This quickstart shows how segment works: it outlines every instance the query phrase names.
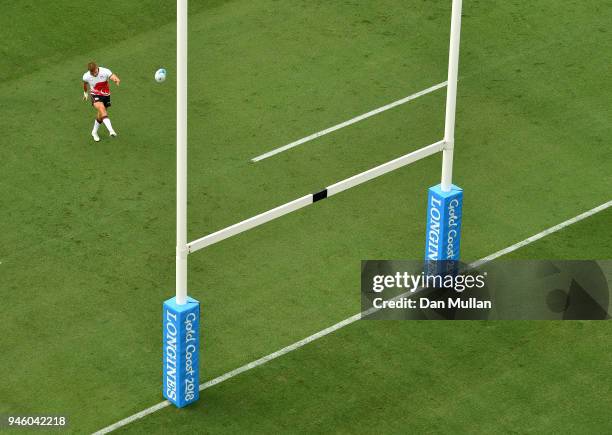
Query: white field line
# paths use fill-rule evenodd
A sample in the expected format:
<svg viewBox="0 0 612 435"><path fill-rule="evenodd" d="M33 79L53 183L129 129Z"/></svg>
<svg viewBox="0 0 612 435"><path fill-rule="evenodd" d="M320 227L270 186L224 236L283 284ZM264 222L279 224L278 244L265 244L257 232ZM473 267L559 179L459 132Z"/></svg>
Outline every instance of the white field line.
<svg viewBox="0 0 612 435"><path fill-rule="evenodd" d="M469 267L475 268L481 265L489 262L500 257L543 238L548 235L559 231L575 223L585 219L612 206L612 200L594 208L554 226L547 229L524 240L481 259L474 262Z"/></svg>
<svg viewBox="0 0 612 435"><path fill-rule="evenodd" d="M363 317L369 315L378 310L373 307L363 312L358 313L335 324L288 346L206 382L199 386L200 391L204 390L284 355L355 322ZM559 231L575 223L585 219L612 206L612 200L590 210L547 229L528 238L496 252L472 263L467 267L475 268L532 243L546 236ZM94 433L94 435L99 435L108 433L155 412L170 405L170 401L166 400L117 422ZM403 297L399 295L395 298Z"/></svg>
<svg viewBox="0 0 612 435"><path fill-rule="evenodd" d="M418 98L446 86L447 82L445 81L406 97L358 116L356 117L313 134L288 144L275 149L251 159L252 162L257 162L265 159L305 143L325 135L363 120Z"/></svg>

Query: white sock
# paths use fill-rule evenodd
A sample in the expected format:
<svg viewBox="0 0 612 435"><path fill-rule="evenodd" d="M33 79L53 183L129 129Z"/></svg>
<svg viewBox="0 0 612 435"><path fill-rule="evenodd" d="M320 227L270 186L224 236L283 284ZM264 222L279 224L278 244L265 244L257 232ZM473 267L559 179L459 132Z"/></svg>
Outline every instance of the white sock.
<svg viewBox="0 0 612 435"><path fill-rule="evenodd" d="M94 121L94 126L92 132L92 133L96 133L97 134L99 127L102 124L98 123L97 119L95 120Z"/></svg>
<svg viewBox="0 0 612 435"><path fill-rule="evenodd" d="M110 134L114 132L110 119L107 117L108 118L104 118L103 121L104 124L107 128Z"/></svg>

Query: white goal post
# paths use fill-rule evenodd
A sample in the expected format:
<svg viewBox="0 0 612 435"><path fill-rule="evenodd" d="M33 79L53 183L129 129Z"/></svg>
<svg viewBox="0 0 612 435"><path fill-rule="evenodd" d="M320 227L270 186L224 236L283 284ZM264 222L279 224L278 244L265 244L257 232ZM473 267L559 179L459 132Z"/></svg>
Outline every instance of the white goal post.
<svg viewBox="0 0 612 435"><path fill-rule="evenodd" d="M187 247L187 130L188 96L188 0L177 0L177 127L176 131L177 151L177 179L176 202L176 301L179 306L187 303L187 258L188 254Z"/></svg>
<svg viewBox="0 0 612 435"><path fill-rule="evenodd" d="M460 224L462 189L452 184L452 174L460 33L462 0L452 0L452 11L444 139L331 185L321 191L309 194L193 241L187 242L187 171L188 59L188 0L177 0L177 133L176 250L176 296L165 301L163 305L163 363L162 380L164 397L180 408L199 400L199 352L200 302L188 296L187 281L189 254L300 209L439 152L443 153L441 184L429 188L427 233L436 232L433 238L427 237L426 252L447 252L438 241L446 240L448 234L441 233L441 229L448 231L449 226L439 220L434 222L429 218L442 216L437 208L431 213L432 207L452 201L458 205L453 207L453 231L460 234ZM458 260L459 248L458 235L453 244L453 254ZM438 260L431 255L426 254L428 259ZM430 239L436 243L433 251Z"/></svg>
<svg viewBox="0 0 612 435"><path fill-rule="evenodd" d="M462 0L453 0L452 7L448 73L445 124L445 132L444 137L445 147L443 153L441 184L442 191L447 192L451 190L452 180L455 122L457 91L461 22Z"/></svg>

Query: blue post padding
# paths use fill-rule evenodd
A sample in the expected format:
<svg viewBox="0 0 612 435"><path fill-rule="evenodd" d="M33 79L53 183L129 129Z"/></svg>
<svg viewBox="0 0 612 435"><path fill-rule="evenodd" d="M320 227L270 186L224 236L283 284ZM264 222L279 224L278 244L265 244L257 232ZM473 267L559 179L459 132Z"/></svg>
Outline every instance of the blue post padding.
<svg viewBox="0 0 612 435"><path fill-rule="evenodd" d="M426 262L450 260L455 261L459 260L460 256L460 246L463 196L463 189L451 184L451 190L447 192L442 191L440 184L429 188L427 214L427 224L425 258Z"/></svg>
<svg viewBox="0 0 612 435"><path fill-rule="evenodd" d="M199 336L200 314L200 302L188 296L186 304L179 306L176 302L176 298L172 298L164 302L163 307L163 396L177 407L183 407L198 400L199 396Z"/></svg>

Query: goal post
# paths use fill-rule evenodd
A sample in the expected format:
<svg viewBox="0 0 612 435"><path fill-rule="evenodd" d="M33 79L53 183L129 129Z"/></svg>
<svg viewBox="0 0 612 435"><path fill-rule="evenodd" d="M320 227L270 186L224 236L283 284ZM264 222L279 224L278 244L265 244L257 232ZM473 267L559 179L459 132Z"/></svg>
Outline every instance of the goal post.
<svg viewBox="0 0 612 435"><path fill-rule="evenodd" d="M183 407L199 400L200 302L188 296L187 263L189 254L300 209L439 152L443 153L441 183L429 189L427 213L427 234L425 254L426 263L459 259L459 248L462 212L463 190L452 183L452 173L454 142L462 0L452 0L452 10L444 139L331 185L320 191L302 197L191 242L187 241L187 178L188 50L188 0L177 0L177 133L176 248L176 295L163 303L163 396L177 407Z"/></svg>
<svg viewBox="0 0 612 435"><path fill-rule="evenodd" d="M463 201L463 189L452 184L453 166L453 157L455 141L455 123L457 92L461 22L462 0L452 0L452 7L449 52L444 143L443 147L441 183L430 188L428 192L425 257L428 270L439 272L453 268L455 263L460 257L460 247Z"/></svg>
<svg viewBox="0 0 612 435"><path fill-rule="evenodd" d="M452 11L450 37L449 52L447 90L445 124L445 132L444 136L445 146L443 153L442 175L441 178L442 191L448 192L451 188L452 181L453 159L456 108L460 39L462 0L453 0L452 5Z"/></svg>
<svg viewBox="0 0 612 435"><path fill-rule="evenodd" d="M164 397L177 407L183 407L198 400L199 396L199 376L200 302L187 296L187 259L188 255L187 238L187 162L188 64L188 0L177 0L177 124L176 137L177 149L176 153L177 163L176 218L176 296L163 303L163 370L162 389Z"/></svg>
<svg viewBox="0 0 612 435"><path fill-rule="evenodd" d="M177 117L176 140L177 145L176 154L177 163L176 172L177 181L176 196L176 303L182 305L186 303L187 293L187 165L187 127L188 105L187 97L188 93L188 69L187 65L188 53L188 25L187 0L177 0Z"/></svg>

